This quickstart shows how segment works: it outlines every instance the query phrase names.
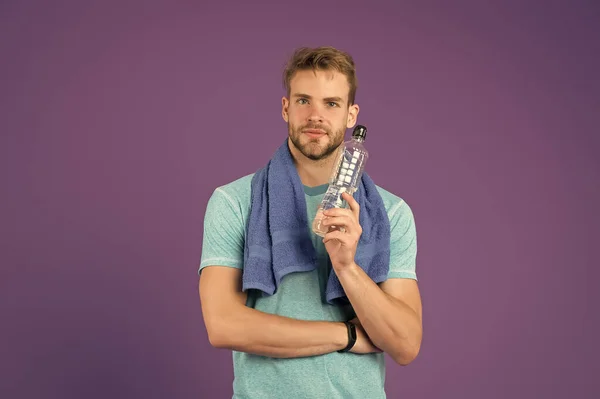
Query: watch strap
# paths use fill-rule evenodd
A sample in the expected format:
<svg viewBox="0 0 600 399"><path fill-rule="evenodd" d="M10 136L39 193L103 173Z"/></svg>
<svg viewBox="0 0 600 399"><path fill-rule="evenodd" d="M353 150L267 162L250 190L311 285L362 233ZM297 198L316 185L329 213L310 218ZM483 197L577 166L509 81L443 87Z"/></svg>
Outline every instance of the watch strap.
<svg viewBox="0 0 600 399"><path fill-rule="evenodd" d="M344 324L346 325L348 334L348 342L347 346L343 349L338 351L340 353L348 352L355 345L357 338L356 330L356 326L352 323L348 321L345 321Z"/></svg>

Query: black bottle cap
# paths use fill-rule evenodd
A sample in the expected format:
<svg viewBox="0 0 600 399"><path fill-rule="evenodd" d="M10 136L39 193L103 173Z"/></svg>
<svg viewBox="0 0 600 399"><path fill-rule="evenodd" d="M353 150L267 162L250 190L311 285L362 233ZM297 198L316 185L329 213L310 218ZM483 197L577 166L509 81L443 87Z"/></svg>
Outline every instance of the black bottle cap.
<svg viewBox="0 0 600 399"><path fill-rule="evenodd" d="M361 125L357 125L354 129L352 135L353 138L360 138L363 140L367 139L366 138L367 129L365 126Z"/></svg>

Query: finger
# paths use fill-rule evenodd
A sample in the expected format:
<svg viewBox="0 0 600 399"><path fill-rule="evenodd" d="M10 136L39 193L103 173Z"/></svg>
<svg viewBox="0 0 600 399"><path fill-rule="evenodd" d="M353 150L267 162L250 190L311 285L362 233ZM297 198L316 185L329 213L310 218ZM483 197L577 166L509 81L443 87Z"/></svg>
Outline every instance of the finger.
<svg viewBox="0 0 600 399"><path fill-rule="evenodd" d="M323 237L323 242L326 243L333 240L337 240L341 242L343 246L344 245L348 245L349 244L348 239L349 235L338 230L334 230L325 234L324 239Z"/></svg>
<svg viewBox="0 0 600 399"><path fill-rule="evenodd" d="M325 210L323 213L324 216L350 216L354 217L354 213L350 209L340 208L332 208Z"/></svg>
<svg viewBox="0 0 600 399"><path fill-rule="evenodd" d="M345 192L343 193L342 194L342 198L346 200L349 205L351 210L356 216L358 218L359 213L360 209L360 206L353 196L346 192Z"/></svg>
<svg viewBox="0 0 600 399"><path fill-rule="evenodd" d="M324 218L322 222L323 226L341 226L345 227L347 231L353 228L355 223L353 219L348 216L344 215L345 216L328 217Z"/></svg>

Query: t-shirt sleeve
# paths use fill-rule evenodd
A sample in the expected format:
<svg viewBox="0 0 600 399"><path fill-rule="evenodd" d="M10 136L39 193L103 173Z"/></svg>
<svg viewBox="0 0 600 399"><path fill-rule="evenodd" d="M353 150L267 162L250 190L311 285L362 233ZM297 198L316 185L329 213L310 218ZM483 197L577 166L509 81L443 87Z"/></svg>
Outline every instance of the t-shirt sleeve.
<svg viewBox="0 0 600 399"><path fill-rule="evenodd" d="M415 222L413 212L407 203L401 200L390 213L390 226L391 230L390 249L390 269L388 274L388 278L408 278L417 280L416 271L416 266L417 244Z"/></svg>
<svg viewBox="0 0 600 399"><path fill-rule="evenodd" d="M243 269L245 229L239 204L236 203L233 197L218 187L213 193L208 201L204 219L202 251L198 274L200 274L203 268L207 266L225 266Z"/></svg>

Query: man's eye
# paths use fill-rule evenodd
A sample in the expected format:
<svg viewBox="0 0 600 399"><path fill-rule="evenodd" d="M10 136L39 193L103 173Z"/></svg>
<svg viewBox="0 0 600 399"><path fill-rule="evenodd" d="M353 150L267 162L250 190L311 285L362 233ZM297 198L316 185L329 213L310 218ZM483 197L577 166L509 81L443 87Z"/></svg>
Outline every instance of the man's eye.
<svg viewBox="0 0 600 399"><path fill-rule="evenodd" d="M299 98L298 103L302 104L306 102L308 100L304 99L300 99Z"/></svg>
<svg viewBox="0 0 600 399"><path fill-rule="evenodd" d="M337 107L338 105L337 103L333 102L331 102L327 103L332 107Z"/></svg>

